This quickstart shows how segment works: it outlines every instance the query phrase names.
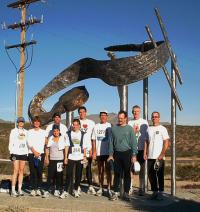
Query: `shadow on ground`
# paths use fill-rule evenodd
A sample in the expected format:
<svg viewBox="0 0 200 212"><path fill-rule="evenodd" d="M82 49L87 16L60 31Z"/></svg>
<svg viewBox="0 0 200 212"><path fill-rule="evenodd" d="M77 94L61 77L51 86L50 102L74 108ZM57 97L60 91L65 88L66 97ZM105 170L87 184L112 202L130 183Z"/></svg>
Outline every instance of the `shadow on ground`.
<svg viewBox="0 0 200 212"><path fill-rule="evenodd" d="M154 212L158 211L167 212L186 212L190 211L195 212L200 212L200 202L197 202L192 200L182 199L184 198L172 197L172 196L168 194L164 194L164 196L163 200L151 200L150 198L150 194L146 194L145 196L138 196L135 194L134 194L130 202L126 203L133 209L136 210L149 212L153 211Z"/></svg>

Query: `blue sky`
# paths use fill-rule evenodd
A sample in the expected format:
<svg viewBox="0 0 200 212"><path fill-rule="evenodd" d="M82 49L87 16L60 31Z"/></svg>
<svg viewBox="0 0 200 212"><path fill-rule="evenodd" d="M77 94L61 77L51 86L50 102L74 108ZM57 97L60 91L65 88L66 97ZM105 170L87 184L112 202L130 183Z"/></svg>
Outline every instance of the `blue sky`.
<svg viewBox="0 0 200 212"><path fill-rule="evenodd" d="M107 60L108 58L103 48L111 45L133 43L141 43L148 38L145 29L145 25L149 25L156 40L162 40L163 38L154 10L155 7L159 8L162 17L167 30L169 39L174 51L177 56L178 63L184 83L182 86L177 83L177 90L184 109L181 113L177 108L177 124L200 125L200 100L199 96L200 84L200 72L199 68L200 50L198 41L200 36L200 1L196 0L187 1L177 0L85 0L70 0L66 1L58 0L50 0L45 3L38 2L30 5L28 9L27 16L33 15L39 18L43 13L44 17L44 23L34 25L28 29L26 36L28 42L32 37L38 42L34 49L33 61L31 66L26 70L25 76L24 116L27 120L27 110L29 103L33 97L39 91L56 75L71 64L82 58L91 57L100 60ZM15 82L16 72L9 60L4 49L4 39L7 45L19 43L20 34L19 30L0 30L0 56L1 72L0 95L0 118L13 121L15 117ZM116 87L112 87L97 79L89 79L73 85L60 92L47 100L43 106L48 111L58 99L61 94L70 89L78 85L85 85L91 96L86 104L89 114L97 113L102 109L117 113L119 109L119 99ZM170 121L170 96L171 92L162 70L161 70L149 78L149 115L153 110L161 111L161 121ZM21 15L19 10L7 8L6 5L14 1L0 0L0 21L11 24L20 20ZM142 107L143 89L142 91L143 83L141 81L129 85L129 114L131 115L131 107L136 104ZM19 65L19 54L16 48L8 51L18 67ZM117 58L132 54L122 54L116 53ZM170 60L166 66L170 74ZM29 59L31 54L31 48L29 48Z"/></svg>

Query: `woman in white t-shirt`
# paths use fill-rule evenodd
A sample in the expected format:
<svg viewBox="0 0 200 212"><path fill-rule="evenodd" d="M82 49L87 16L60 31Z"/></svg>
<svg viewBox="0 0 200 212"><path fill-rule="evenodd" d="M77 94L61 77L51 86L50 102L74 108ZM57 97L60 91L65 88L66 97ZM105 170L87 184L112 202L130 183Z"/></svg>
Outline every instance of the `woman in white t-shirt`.
<svg viewBox="0 0 200 212"><path fill-rule="evenodd" d="M42 173L44 162L44 157L45 137L45 130L44 130L40 128L41 122L40 118L36 116L32 121L34 128L29 130L28 133L28 141L29 153L28 157L29 161L30 177L30 185L32 190L31 191L30 195L33 196L41 196Z"/></svg>
<svg viewBox="0 0 200 212"><path fill-rule="evenodd" d="M80 197L80 194L78 189L80 185L82 173L83 163L87 161L86 156L86 141L84 138L84 134L80 129L80 120L78 119L74 119L72 125L72 131L68 131L67 136L66 138L68 143L70 144L68 158L65 158L65 159L64 163L67 164L66 173L66 186L64 191L60 197L61 198L63 199L69 195L68 191L69 189L70 184L73 183L73 171L75 167L75 176L74 191L74 195L76 198Z"/></svg>
<svg viewBox="0 0 200 212"><path fill-rule="evenodd" d="M24 172L25 163L27 160L28 151L27 142L27 130L25 129L24 128L25 119L23 117L19 117L17 120L17 127L11 130L10 136L9 139L9 150L11 157L10 157L13 163L13 170L12 181L11 196L13 197L22 196L24 195L22 189L23 178ZM18 194L15 189L17 180L18 180Z"/></svg>

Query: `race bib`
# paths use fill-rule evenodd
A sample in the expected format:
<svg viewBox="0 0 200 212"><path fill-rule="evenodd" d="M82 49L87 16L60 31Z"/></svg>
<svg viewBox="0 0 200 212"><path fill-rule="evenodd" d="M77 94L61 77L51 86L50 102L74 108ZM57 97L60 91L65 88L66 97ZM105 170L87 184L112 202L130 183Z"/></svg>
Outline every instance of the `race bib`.
<svg viewBox="0 0 200 212"><path fill-rule="evenodd" d="M62 172L63 170L63 162L58 162L57 165L57 172Z"/></svg>
<svg viewBox="0 0 200 212"><path fill-rule="evenodd" d="M90 150L86 149L86 157L90 157Z"/></svg>
<svg viewBox="0 0 200 212"><path fill-rule="evenodd" d="M25 148L25 144L23 143L19 145L19 149L21 149Z"/></svg>
<svg viewBox="0 0 200 212"><path fill-rule="evenodd" d="M72 147L72 154L81 154L81 147Z"/></svg>

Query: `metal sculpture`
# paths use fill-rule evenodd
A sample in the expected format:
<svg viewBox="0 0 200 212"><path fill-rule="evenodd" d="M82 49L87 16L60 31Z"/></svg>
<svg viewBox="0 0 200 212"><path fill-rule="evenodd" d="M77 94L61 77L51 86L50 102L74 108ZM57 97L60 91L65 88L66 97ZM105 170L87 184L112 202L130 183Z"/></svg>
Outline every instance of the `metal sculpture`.
<svg viewBox="0 0 200 212"><path fill-rule="evenodd" d="M31 120L32 120L34 116L40 116L42 125L49 123L52 119L54 113L57 112L63 113L67 111L71 111L76 109L87 101L89 95L85 87L78 87L71 90L62 95L58 103L55 104L50 112L46 112L42 107L43 102L49 97L70 85L85 79L94 78L98 78L102 80L109 85L114 86L118 86L128 84L142 80L151 75L157 71L168 61L169 55L166 45L164 41L157 42L157 47L154 48L153 44L146 43L140 44L132 44L121 46L121 47L130 49L130 51L141 51L141 48L145 50L138 55L129 57L121 58L114 60L105 60L103 61L90 58L85 58L78 61L73 64L67 68L59 74L52 80L37 94L34 97L30 103L28 112Z"/></svg>

